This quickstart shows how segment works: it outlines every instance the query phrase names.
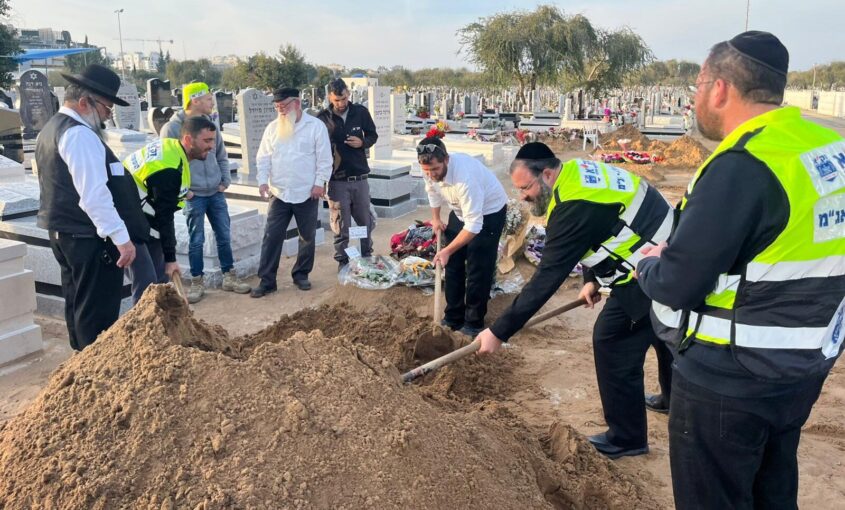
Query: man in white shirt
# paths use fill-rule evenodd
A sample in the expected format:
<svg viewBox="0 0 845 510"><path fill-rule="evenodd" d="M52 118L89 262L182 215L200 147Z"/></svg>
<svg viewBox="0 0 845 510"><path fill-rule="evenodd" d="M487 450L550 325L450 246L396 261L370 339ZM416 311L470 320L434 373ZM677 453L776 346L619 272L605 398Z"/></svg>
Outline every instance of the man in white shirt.
<svg viewBox="0 0 845 510"><path fill-rule="evenodd" d="M77 75L62 74L69 82L62 107L45 125L36 142L35 156L38 168L41 201L37 219L38 226L48 230L51 248L61 270L66 323L71 347L78 351L93 343L99 334L117 321L122 296L124 269L132 263L136 255L135 243L145 243L149 237L149 225L142 212L141 203L134 180L103 140L102 122L110 116L114 104L129 106L116 96L121 81L114 72L104 66L90 65Z"/></svg>
<svg viewBox="0 0 845 510"><path fill-rule="evenodd" d="M297 258L291 272L294 285L301 290L308 290L312 287L307 277L313 268L315 249L315 238L319 198L324 195L325 185L331 174L333 161L328 131L322 122L302 111L299 90L292 88L279 88L274 93L274 104L279 117L270 123L265 130L257 155L257 176L260 194L264 199L270 194L270 201L261 251L258 274L261 280L259 284L251 293L252 297L258 298L277 290L276 277L285 236L291 217L295 218L299 236L299 246Z"/></svg>
<svg viewBox="0 0 845 510"><path fill-rule="evenodd" d="M484 320L497 262L498 244L505 223L507 196L504 188L492 172L476 159L464 154L449 155L443 142L438 137L426 137L417 146L418 159L423 172L432 213L432 224L438 235L442 232L447 243L434 257L434 262L445 267L445 281L446 307L442 325L474 337L484 328ZM446 225L441 221L440 212L444 203L451 211Z"/></svg>

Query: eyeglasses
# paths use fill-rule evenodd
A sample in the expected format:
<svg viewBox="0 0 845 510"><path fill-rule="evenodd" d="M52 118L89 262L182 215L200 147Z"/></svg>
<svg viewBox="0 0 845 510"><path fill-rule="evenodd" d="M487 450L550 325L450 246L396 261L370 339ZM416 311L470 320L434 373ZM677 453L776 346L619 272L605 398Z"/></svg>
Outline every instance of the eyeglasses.
<svg viewBox="0 0 845 510"><path fill-rule="evenodd" d="M706 84L713 83L718 80L713 79L715 80L710 80L698 83L697 84L688 86L689 90L694 93L698 93L698 88Z"/></svg>
<svg viewBox="0 0 845 510"><path fill-rule="evenodd" d="M276 102L275 101L274 106L276 110L283 111L287 109L293 102L297 101L297 98L291 98L291 99L285 102Z"/></svg>
<svg viewBox="0 0 845 510"><path fill-rule="evenodd" d="M526 192L534 186L540 178L540 176L537 176L533 179L527 184L523 186L518 186L517 189L521 192Z"/></svg>
<svg viewBox="0 0 845 510"><path fill-rule="evenodd" d="M111 116L114 106L115 105L109 106L92 96L88 96L89 100L90 100L100 105L104 108L105 108L107 112L107 116Z"/></svg>
<svg viewBox="0 0 845 510"><path fill-rule="evenodd" d="M428 153L434 153L438 150L445 152L441 147L435 144L425 144L423 145L418 145L416 148L417 153L420 155Z"/></svg>

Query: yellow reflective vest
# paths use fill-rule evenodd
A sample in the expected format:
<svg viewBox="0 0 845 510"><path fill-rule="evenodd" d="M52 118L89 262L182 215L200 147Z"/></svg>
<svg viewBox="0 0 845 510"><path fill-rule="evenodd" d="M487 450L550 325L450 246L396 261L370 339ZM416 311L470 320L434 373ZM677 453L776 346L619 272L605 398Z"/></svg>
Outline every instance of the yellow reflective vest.
<svg viewBox="0 0 845 510"><path fill-rule="evenodd" d="M656 244L667 239L671 229L673 217L672 209L660 193L638 176L623 169L592 160L574 159L563 164L560 173L553 186L553 198L547 210L547 220L557 205L570 201L586 201L600 204L619 205L619 221L610 237L583 255L581 265L592 269L602 286L617 286L631 282L637 262L643 257L639 249L648 243Z"/></svg>
<svg viewBox="0 0 845 510"><path fill-rule="evenodd" d="M783 188L788 201L789 215L787 225L774 241L734 273L722 274L702 304L694 310L673 311L654 302L654 315L663 327L677 328L681 351L694 341L704 345L732 348L736 360L754 376L772 380L794 378L827 372L841 351L845 297L845 140L835 132L803 119L796 107L783 107L748 120L730 133L696 172L679 207L680 217L701 176L708 171L720 171L710 163L727 150L743 150L766 165Z"/></svg>

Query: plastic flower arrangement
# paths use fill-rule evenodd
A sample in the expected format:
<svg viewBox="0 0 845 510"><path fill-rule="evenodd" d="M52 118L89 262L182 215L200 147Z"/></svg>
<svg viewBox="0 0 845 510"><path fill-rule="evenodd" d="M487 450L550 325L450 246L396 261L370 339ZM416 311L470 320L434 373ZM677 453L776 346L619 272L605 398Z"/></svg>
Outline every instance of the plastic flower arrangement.
<svg viewBox="0 0 845 510"><path fill-rule="evenodd" d="M432 126L426 134L426 138L436 137L439 138L444 138L446 133L443 130L439 129L437 125L433 126L433 128Z"/></svg>

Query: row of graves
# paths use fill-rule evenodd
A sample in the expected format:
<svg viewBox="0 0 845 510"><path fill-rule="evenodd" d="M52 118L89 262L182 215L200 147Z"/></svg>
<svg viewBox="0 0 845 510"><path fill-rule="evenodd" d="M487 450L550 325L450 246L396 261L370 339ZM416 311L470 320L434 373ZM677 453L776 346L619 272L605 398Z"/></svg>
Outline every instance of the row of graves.
<svg viewBox="0 0 845 510"><path fill-rule="evenodd" d="M583 131L590 128L605 133L625 124L631 124L653 137L670 139L684 134L684 111L690 103L690 95L686 89L658 87L618 90L602 96L583 89L568 93L548 88L529 91L524 102L516 89L504 90L495 93L434 87L426 90L412 90L406 97L405 131L414 134L423 133L439 122L454 134L464 134L476 140L514 142L514 135L517 130L539 133L563 129Z"/></svg>

